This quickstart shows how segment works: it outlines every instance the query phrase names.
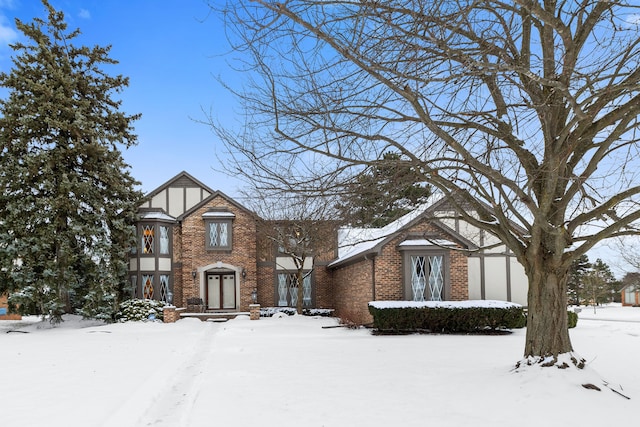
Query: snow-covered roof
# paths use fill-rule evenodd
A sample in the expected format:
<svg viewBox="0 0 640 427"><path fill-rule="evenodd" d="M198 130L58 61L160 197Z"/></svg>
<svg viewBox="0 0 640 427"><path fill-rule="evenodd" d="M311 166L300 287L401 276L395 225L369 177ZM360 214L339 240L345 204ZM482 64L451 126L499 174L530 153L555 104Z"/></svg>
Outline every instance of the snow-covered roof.
<svg viewBox="0 0 640 427"><path fill-rule="evenodd" d="M370 301L368 305L379 309L396 308L421 308L425 307L430 308L504 308L523 307L517 303L495 300L468 300L464 301L424 301L420 302L414 301Z"/></svg>
<svg viewBox="0 0 640 427"><path fill-rule="evenodd" d="M438 247L445 246L454 246L457 244L451 240L445 239L409 239L411 240L406 240L400 243L399 246L440 246Z"/></svg>
<svg viewBox="0 0 640 427"><path fill-rule="evenodd" d="M209 211L202 214L203 219L204 218L235 218L235 214L229 211Z"/></svg>
<svg viewBox="0 0 640 427"><path fill-rule="evenodd" d="M155 220L170 221L175 222L176 220L175 218L159 210L151 210L149 211L141 211L139 214L140 219L149 220Z"/></svg>
<svg viewBox="0 0 640 427"><path fill-rule="evenodd" d="M330 266L335 265L355 256L366 253L374 248L388 237L402 229L425 213L430 207L443 198L442 193L436 192L430 196L426 202L410 212L381 228L343 228L338 231L338 258L331 263Z"/></svg>

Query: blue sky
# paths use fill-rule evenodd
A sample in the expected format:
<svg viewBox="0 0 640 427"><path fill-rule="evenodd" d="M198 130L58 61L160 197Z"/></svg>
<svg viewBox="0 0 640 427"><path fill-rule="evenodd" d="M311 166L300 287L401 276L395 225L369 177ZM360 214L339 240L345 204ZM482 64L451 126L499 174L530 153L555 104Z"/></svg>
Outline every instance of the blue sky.
<svg viewBox="0 0 640 427"><path fill-rule="evenodd" d="M242 182L221 172L220 162L224 157L225 147L207 126L195 121L206 119L206 114L210 113L222 122L232 124L241 117L240 110L233 98L216 80L217 76L236 87L242 85L243 76L233 71L228 64L228 46L220 18L207 6L207 0L49 0L55 8L63 11L70 29L80 28L82 33L75 43L86 45L112 45L111 57L119 61L118 65L105 69L111 74L121 74L130 77L130 84L121 95L123 110L130 114L141 113L143 117L134 125L139 138L138 145L123 152L126 161L132 168L132 174L142 185L143 192L149 192L184 169L208 186L234 197L240 197L238 189L242 187ZM39 0L0 0L0 70L9 71L12 65L10 44L20 37L15 28L15 17L27 23L35 16L46 18L44 8ZM615 271L617 266L606 247L589 254L591 261L601 256Z"/></svg>
<svg viewBox="0 0 640 427"><path fill-rule="evenodd" d="M132 175L143 184L141 188L145 193L152 190L184 169L215 190L220 190L231 196L236 196L242 183L219 172L219 157L223 157L224 147L207 126L195 121L204 119L210 113L224 122L236 120L234 100L214 77L221 76L225 81L242 79L228 67L228 47L220 19L208 8L206 0L161 1L157 0L49 0L53 7L64 12L69 29L79 28L82 33L75 41L75 45L112 45L111 57L119 61L118 65L104 68L110 75L121 74L130 78L130 85L119 95L123 102L122 110L130 114L141 113L143 117L134 124L139 139L137 146L123 152L126 161L132 168ZM34 17L46 18L44 7L39 0L0 0L0 70L8 72L12 66L9 44L20 38L15 26L15 17L27 23Z"/></svg>

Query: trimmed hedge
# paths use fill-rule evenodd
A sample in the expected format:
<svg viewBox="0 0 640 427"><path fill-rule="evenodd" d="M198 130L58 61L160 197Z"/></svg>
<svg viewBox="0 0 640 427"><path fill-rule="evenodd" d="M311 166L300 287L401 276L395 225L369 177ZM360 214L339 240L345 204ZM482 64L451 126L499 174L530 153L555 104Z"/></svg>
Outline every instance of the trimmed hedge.
<svg viewBox="0 0 640 427"><path fill-rule="evenodd" d="M402 303L389 306L375 302L369 304L369 310L374 320L373 325L379 332L387 333L427 332L438 333L474 333L481 332L485 333L498 330L521 328L525 326L526 320L522 307L516 304L488 301L476 302L475 307L472 300L461 303L450 302L436 303L408 303L402 308Z"/></svg>
<svg viewBox="0 0 640 427"><path fill-rule="evenodd" d="M578 320L578 314L573 311L569 310L567 311L568 321L568 329L574 328L577 326ZM526 311L525 313L525 318L526 316Z"/></svg>
<svg viewBox="0 0 640 427"><path fill-rule="evenodd" d="M578 318L578 314L572 311L567 311L568 317L568 328L574 328L577 326Z"/></svg>

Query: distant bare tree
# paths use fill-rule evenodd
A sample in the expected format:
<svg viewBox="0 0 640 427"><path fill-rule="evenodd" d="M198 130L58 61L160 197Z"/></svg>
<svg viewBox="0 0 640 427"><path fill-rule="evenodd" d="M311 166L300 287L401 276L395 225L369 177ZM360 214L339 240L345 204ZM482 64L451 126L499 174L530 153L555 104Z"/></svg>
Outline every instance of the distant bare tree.
<svg viewBox="0 0 640 427"><path fill-rule="evenodd" d="M307 277L311 275L318 259L329 260L335 258L338 222L330 218L333 207L315 198L311 198L298 194L272 194L268 198L263 192L262 197L255 195L252 199L251 205L262 219L258 223L257 229L259 238L262 243L259 248L261 252L271 254L265 259L287 259L291 261L295 271L295 280L292 286L296 288L296 294L292 298L298 312L302 314L304 306L304 284ZM277 265L276 268L282 269L288 266Z"/></svg>
<svg viewBox="0 0 640 427"><path fill-rule="evenodd" d="M392 150L410 161L431 185L450 196L453 203L473 206L478 216L466 215L465 220L500 237L523 265L529 280L525 363L559 364L558 355L573 352L567 328L567 278L572 263L603 239L638 232L640 180L640 157L638 151L638 117L640 110L640 46L638 8L625 1L444 0L354 1L257 0L250 2L229 2L223 11L232 45L241 55L247 84L241 89L232 88L241 99L247 115L243 132L211 123L236 157L235 171L250 177L259 185L299 191L338 192L345 178L355 175Z"/></svg>

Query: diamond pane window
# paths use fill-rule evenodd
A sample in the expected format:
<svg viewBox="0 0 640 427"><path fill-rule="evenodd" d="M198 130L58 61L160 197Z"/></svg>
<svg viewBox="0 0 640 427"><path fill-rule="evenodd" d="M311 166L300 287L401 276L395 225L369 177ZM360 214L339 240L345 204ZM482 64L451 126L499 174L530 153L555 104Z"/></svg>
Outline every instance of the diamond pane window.
<svg viewBox="0 0 640 427"><path fill-rule="evenodd" d="M277 302L278 306L284 306L295 307L297 304L299 287L296 273L279 273L277 276ZM303 277L302 291L303 307L313 307L313 287L311 275L306 272L307 276Z"/></svg>
<svg viewBox="0 0 640 427"><path fill-rule="evenodd" d="M424 301L424 293L426 286L426 273L425 256L411 256L411 284L413 301Z"/></svg>
<svg viewBox="0 0 640 427"><path fill-rule="evenodd" d="M131 281L131 298L135 299L136 298L138 297L137 280L137 276L132 276L130 277Z"/></svg>
<svg viewBox="0 0 640 427"><path fill-rule="evenodd" d="M218 225L217 223L210 223L209 226L209 246L214 247L215 247L219 246L219 242Z"/></svg>
<svg viewBox="0 0 640 427"><path fill-rule="evenodd" d="M430 301L441 301L443 298L443 290L444 286L443 271L443 256L433 256L429 257L429 281Z"/></svg>
<svg viewBox="0 0 640 427"><path fill-rule="evenodd" d="M160 254L169 254L169 227L165 226L160 226L159 228L160 240L159 238L160 250Z"/></svg>
<svg viewBox="0 0 640 427"><path fill-rule="evenodd" d="M154 290L153 283L153 275L148 275L144 274L146 275L142 275L143 287L143 298L146 299L153 299Z"/></svg>
<svg viewBox="0 0 640 427"><path fill-rule="evenodd" d="M294 307L297 305L298 297L298 289L297 276L294 274L289 274L289 286L290 298L291 306Z"/></svg>
<svg viewBox="0 0 640 427"><path fill-rule="evenodd" d="M411 255L409 258L410 265L409 267L410 283L407 284L410 297L413 301L441 301L445 299L444 260L444 255Z"/></svg>
<svg viewBox="0 0 640 427"><path fill-rule="evenodd" d="M161 274L159 278L160 282L160 300L169 303L171 302L169 286L169 275L165 274Z"/></svg>
<svg viewBox="0 0 640 427"><path fill-rule="evenodd" d="M219 224L218 225L220 230L219 235L219 246L223 247L228 246L228 224L226 223L221 223Z"/></svg>
<svg viewBox="0 0 640 427"><path fill-rule="evenodd" d="M288 288L287 285L287 274L278 274L278 306L288 306L287 293Z"/></svg>
<svg viewBox="0 0 640 427"><path fill-rule="evenodd" d="M142 227L142 250L143 254L153 254L154 239L155 231L153 225L146 225Z"/></svg>
<svg viewBox="0 0 640 427"><path fill-rule="evenodd" d="M307 276L303 278L303 306L307 307L311 305L312 301L311 296L311 277L312 276L308 275Z"/></svg>
<svg viewBox="0 0 640 427"><path fill-rule="evenodd" d="M207 249L224 249L226 250L231 249L231 234L232 230L230 221L211 221L207 223L207 228L206 245Z"/></svg>

